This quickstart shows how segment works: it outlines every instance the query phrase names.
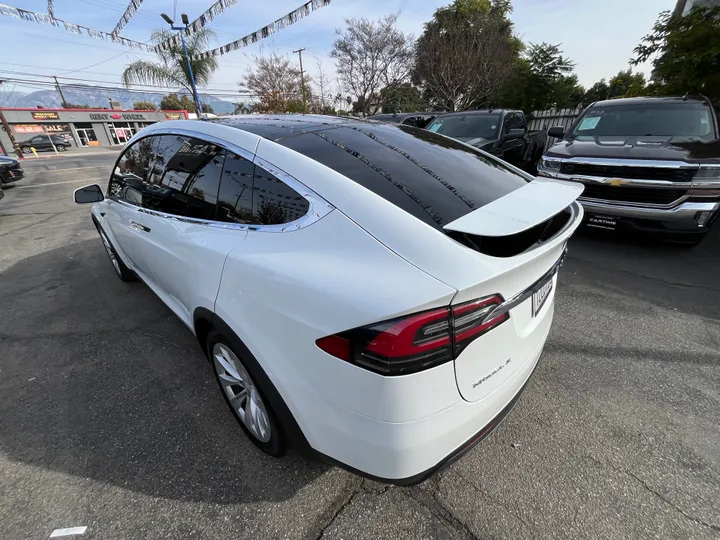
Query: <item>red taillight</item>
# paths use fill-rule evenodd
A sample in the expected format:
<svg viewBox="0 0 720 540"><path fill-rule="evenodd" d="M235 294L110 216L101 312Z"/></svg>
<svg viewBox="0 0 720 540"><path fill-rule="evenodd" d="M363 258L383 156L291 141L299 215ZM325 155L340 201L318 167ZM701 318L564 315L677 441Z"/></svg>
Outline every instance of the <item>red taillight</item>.
<svg viewBox="0 0 720 540"><path fill-rule="evenodd" d="M401 375L413 373L439 365L453 359L474 339L494 328L509 318L508 312L484 322L490 312L503 302L502 296L494 295L451 308L441 308L405 316L318 339L316 343L319 348L331 355L383 375Z"/></svg>
<svg viewBox="0 0 720 540"><path fill-rule="evenodd" d="M456 358L470 342L509 319L509 312L487 319L488 315L504 301L500 295L494 295L452 307L454 339L454 354Z"/></svg>

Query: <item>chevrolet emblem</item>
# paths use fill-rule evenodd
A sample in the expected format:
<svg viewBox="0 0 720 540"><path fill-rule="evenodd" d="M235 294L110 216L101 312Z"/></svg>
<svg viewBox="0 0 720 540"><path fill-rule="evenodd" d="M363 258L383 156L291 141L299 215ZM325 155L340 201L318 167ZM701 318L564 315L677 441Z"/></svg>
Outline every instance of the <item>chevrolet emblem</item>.
<svg viewBox="0 0 720 540"><path fill-rule="evenodd" d="M612 186L617 187L630 183L628 181L620 178L612 178L610 179L606 179L605 182L606 183Z"/></svg>

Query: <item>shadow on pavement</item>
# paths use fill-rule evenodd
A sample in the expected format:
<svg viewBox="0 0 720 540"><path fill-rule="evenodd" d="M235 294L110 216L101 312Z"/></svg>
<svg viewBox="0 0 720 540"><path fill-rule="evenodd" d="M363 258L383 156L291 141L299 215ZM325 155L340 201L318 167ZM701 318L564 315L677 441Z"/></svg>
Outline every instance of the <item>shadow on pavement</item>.
<svg viewBox="0 0 720 540"><path fill-rule="evenodd" d="M603 289L649 302L668 309L720 320L720 220L706 236L702 243L694 248L663 242L643 236L623 236L581 227L570 241L568 257L560 275L562 280L570 283L581 280L572 276L579 275L583 281L590 279Z"/></svg>
<svg viewBox="0 0 720 540"><path fill-rule="evenodd" d="M99 241L84 241L21 260L0 276L0 303L3 307L0 336L0 450L9 460L100 482L166 499L227 503L286 500L327 470L326 466L307 462L293 452L280 461L265 456L248 441L224 403L210 367L192 335L145 285L122 283L116 278Z"/></svg>

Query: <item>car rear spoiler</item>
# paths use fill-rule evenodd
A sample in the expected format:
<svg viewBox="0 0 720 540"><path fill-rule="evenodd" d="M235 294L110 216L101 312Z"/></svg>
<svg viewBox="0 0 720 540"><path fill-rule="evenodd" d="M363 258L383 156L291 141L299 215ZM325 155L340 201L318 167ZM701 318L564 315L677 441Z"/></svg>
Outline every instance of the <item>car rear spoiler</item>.
<svg viewBox="0 0 720 540"><path fill-rule="evenodd" d="M583 192L584 186L580 183L538 178L502 197L445 225L442 229L474 235L489 237L497 237L508 236L523 232L555 216L575 201Z"/></svg>

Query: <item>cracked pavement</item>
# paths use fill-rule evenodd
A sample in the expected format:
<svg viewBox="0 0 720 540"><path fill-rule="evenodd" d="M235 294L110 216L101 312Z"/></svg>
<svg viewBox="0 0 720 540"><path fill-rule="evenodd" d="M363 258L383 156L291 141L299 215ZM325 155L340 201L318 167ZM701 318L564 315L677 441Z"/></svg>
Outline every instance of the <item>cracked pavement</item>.
<svg viewBox="0 0 720 540"><path fill-rule="evenodd" d="M286 539L674 538L717 539L720 532L720 225L696 250L584 232L574 237L560 277L554 326L538 369L517 405L493 434L455 463L419 486L406 489L379 484L323 464L308 462L291 450L281 461L265 457L247 441L221 398L211 371L192 335L144 285L117 280L91 223L88 208L71 203L72 190L109 171L112 154L26 164L27 178L7 190L0 208L0 539L47 539L54 528L88 526L83 539L169 538Z"/></svg>

